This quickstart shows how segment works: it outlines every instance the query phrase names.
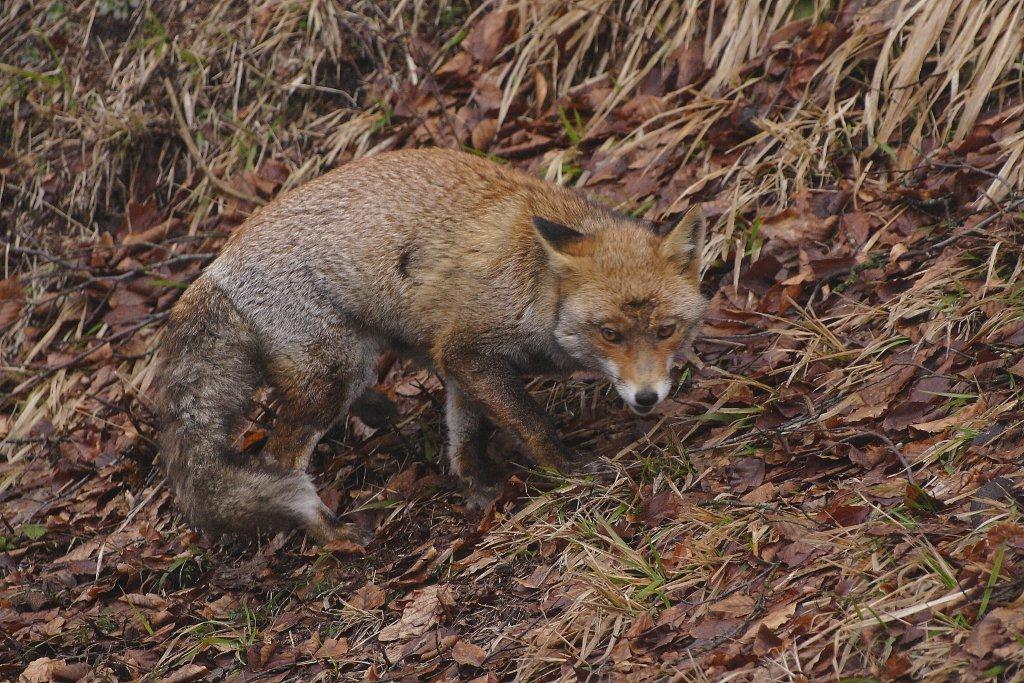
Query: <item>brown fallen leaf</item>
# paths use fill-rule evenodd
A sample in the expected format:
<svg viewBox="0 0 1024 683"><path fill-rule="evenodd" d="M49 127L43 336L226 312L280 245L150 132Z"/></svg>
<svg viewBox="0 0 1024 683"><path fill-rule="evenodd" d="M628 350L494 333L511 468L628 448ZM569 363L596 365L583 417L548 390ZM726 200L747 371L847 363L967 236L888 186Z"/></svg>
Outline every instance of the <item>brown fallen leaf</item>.
<svg viewBox="0 0 1024 683"><path fill-rule="evenodd" d="M444 586L432 585L414 591L410 594L412 598L397 621L383 628L378 635L378 640L385 642L400 640L423 634L438 623L446 608L454 605L454 600L448 588Z"/></svg>
<svg viewBox="0 0 1024 683"><path fill-rule="evenodd" d="M256 174L261 178L273 182L278 185L282 184L287 180L290 175L290 171L287 165L279 161L272 159L265 159L257 169Z"/></svg>
<svg viewBox="0 0 1024 683"><path fill-rule="evenodd" d="M812 205L811 194L807 189L797 194L792 204L783 211L764 218L759 231L767 238L791 246L797 246L810 241L825 241L838 221L838 216L834 215L820 216L816 214Z"/></svg>
<svg viewBox="0 0 1024 683"><path fill-rule="evenodd" d="M474 148L483 151L487 151L490 147L498 130L498 124L496 118L484 118L472 129L471 140Z"/></svg>
<svg viewBox="0 0 1024 683"><path fill-rule="evenodd" d="M944 432L954 426L962 425L986 410L987 405L984 399L980 399L960 410L946 417L926 422L914 423L910 425L915 429L923 432L932 434Z"/></svg>
<svg viewBox="0 0 1024 683"><path fill-rule="evenodd" d="M770 254L764 254L759 259L743 270L739 278L739 282L741 286L759 295L764 295L775 283L777 274L782 268L782 264L777 258Z"/></svg>
<svg viewBox="0 0 1024 683"><path fill-rule="evenodd" d="M435 75L442 80L446 79L459 80L466 78L469 74L472 67L473 60L469 53L461 51L435 70Z"/></svg>
<svg viewBox="0 0 1024 683"><path fill-rule="evenodd" d="M209 670L207 667L195 664L189 664L178 669L167 676L159 679L156 683L189 683L203 678L208 674Z"/></svg>
<svg viewBox="0 0 1024 683"><path fill-rule="evenodd" d="M372 610L377 609L384 605L386 598L385 592L380 588L371 582L358 589L351 595L347 601L352 607L361 610Z"/></svg>
<svg viewBox="0 0 1024 683"><path fill-rule="evenodd" d="M777 490L777 486L770 482L766 482L744 495L739 499L743 502L751 504L763 504L773 500L776 496Z"/></svg>
<svg viewBox="0 0 1024 683"><path fill-rule="evenodd" d="M18 679L18 683L48 683L52 681L76 681L85 678L92 668L83 663L69 664L64 659L54 659L47 657L41 657L30 662L22 672Z"/></svg>
<svg viewBox="0 0 1024 683"><path fill-rule="evenodd" d="M542 71L538 69L534 73L534 94L535 106L538 111L542 111L549 91L547 80Z"/></svg>
<svg viewBox="0 0 1024 683"><path fill-rule="evenodd" d="M923 488L914 484L908 482L905 486L904 497L904 504L908 510L912 510L920 513L934 514L940 511L943 507L942 502L936 499Z"/></svg>
<svg viewBox="0 0 1024 683"><path fill-rule="evenodd" d="M980 658L987 656L996 647L1004 642L1007 638L998 610L994 610L989 613L978 623L974 625L964 645L964 649L971 654Z"/></svg>
<svg viewBox="0 0 1024 683"><path fill-rule="evenodd" d="M463 41L463 45L467 52L477 61L487 66L491 64L501 49L507 45L512 35L514 13L505 9L497 9L489 13L477 22Z"/></svg>
<svg viewBox="0 0 1024 683"><path fill-rule="evenodd" d="M350 649L348 638L327 638L316 651L313 656L317 659L331 659L344 656Z"/></svg>
<svg viewBox="0 0 1024 683"><path fill-rule="evenodd" d="M17 277L13 277L0 281L0 332L17 320L25 300L23 291Z"/></svg>
<svg viewBox="0 0 1024 683"><path fill-rule="evenodd" d="M883 680L890 681L897 680L910 672L912 668L912 664L907 656L902 654L894 654L887 659L882 672Z"/></svg>
<svg viewBox="0 0 1024 683"><path fill-rule="evenodd" d="M810 266L814 275L820 279L828 279L841 274L849 273L855 264L855 259L852 257L836 257L832 258L817 259L810 262Z"/></svg>
<svg viewBox="0 0 1024 683"><path fill-rule="evenodd" d="M161 216L161 212L156 203L150 202L141 204L133 202L129 202L124 218L124 222L119 232L123 235L142 232L157 224L160 220Z"/></svg>
<svg viewBox="0 0 1024 683"><path fill-rule="evenodd" d="M989 545L996 547L1004 543L1019 549L1024 549L1024 526L1008 522L999 522L991 527L988 532Z"/></svg>
<svg viewBox="0 0 1024 683"><path fill-rule="evenodd" d="M861 245L865 243L869 237L871 224L871 216L864 212L856 211L845 214L842 219L842 224L847 234L856 245Z"/></svg>
<svg viewBox="0 0 1024 683"><path fill-rule="evenodd" d="M239 603L238 598L230 594L224 594L223 596L203 606L200 613L207 618L212 619L223 618L238 607Z"/></svg>
<svg viewBox="0 0 1024 683"><path fill-rule="evenodd" d="M762 657L771 653L779 649L783 646L785 641L781 638L770 628L761 623L756 633L753 648L755 654Z"/></svg>
<svg viewBox="0 0 1024 683"><path fill-rule="evenodd" d="M870 469L882 461L887 456L889 452L885 447L879 446L870 446L862 450L854 447L851 447L847 454L851 462L860 466L866 469Z"/></svg>
<svg viewBox="0 0 1024 683"><path fill-rule="evenodd" d="M676 518L684 507L684 501L671 488L665 488L649 498L644 504L643 511L639 518L650 526L656 526L667 520Z"/></svg>
<svg viewBox="0 0 1024 683"><path fill-rule="evenodd" d="M617 113L620 118L627 122L634 124L639 124L666 111L667 106L662 98L651 94L639 94L620 107Z"/></svg>
<svg viewBox="0 0 1024 683"><path fill-rule="evenodd" d="M674 62L676 70L674 82L674 90L694 84L705 70L703 44L699 41L691 41L681 45L669 55L670 62Z"/></svg>
<svg viewBox="0 0 1024 683"><path fill-rule="evenodd" d="M479 646L460 639L455 644L452 649L452 658L460 664L481 667L486 659L487 655L486 650Z"/></svg>
<svg viewBox="0 0 1024 683"><path fill-rule="evenodd" d="M886 412L882 424L886 431L901 431L913 424L920 421L930 413L934 414L934 410L930 402L904 401L893 404Z"/></svg>
<svg viewBox="0 0 1024 683"><path fill-rule="evenodd" d="M158 609L163 609L167 607L168 602L165 598L157 594L141 594L136 593L124 595L118 598L120 601L125 602L137 608Z"/></svg>
<svg viewBox="0 0 1024 683"><path fill-rule="evenodd" d="M846 505L835 502L816 515L817 519L822 522L832 522L841 527L848 527L857 525L862 523L870 516L871 508L867 506L851 505Z"/></svg>
<svg viewBox="0 0 1024 683"><path fill-rule="evenodd" d="M809 559L817 551L814 547L802 541L796 541L785 546L778 554L779 559L783 561L789 568L794 568L801 565Z"/></svg>
<svg viewBox="0 0 1024 683"><path fill-rule="evenodd" d="M558 580L560 574L550 565L538 565L528 578L524 579L513 579L520 585L535 591L547 582L553 582Z"/></svg>
<svg viewBox="0 0 1024 683"><path fill-rule="evenodd" d="M710 612L717 614L732 616L745 616L751 614L755 605L755 599L750 595L745 593L737 592L720 601L715 603L709 607Z"/></svg>
<svg viewBox="0 0 1024 683"><path fill-rule="evenodd" d="M777 605L771 608L766 616L761 619L760 624L774 630L777 629L787 622L795 613L797 606L797 602L792 602L782 605Z"/></svg>
<svg viewBox="0 0 1024 683"><path fill-rule="evenodd" d="M181 225L181 221L175 218L171 218L145 230L135 231L125 236L122 242L125 245L130 246L145 242L158 242L165 238L173 231Z"/></svg>
<svg viewBox="0 0 1024 683"><path fill-rule="evenodd" d="M756 488L763 483L765 475L765 464L763 460L757 458L739 457L731 460L727 468L728 480L734 491L740 493Z"/></svg>
<svg viewBox="0 0 1024 683"><path fill-rule="evenodd" d="M731 633L744 622L738 618L725 618L721 619L710 617L706 617L689 629L690 636L699 640L707 640L727 635Z"/></svg>

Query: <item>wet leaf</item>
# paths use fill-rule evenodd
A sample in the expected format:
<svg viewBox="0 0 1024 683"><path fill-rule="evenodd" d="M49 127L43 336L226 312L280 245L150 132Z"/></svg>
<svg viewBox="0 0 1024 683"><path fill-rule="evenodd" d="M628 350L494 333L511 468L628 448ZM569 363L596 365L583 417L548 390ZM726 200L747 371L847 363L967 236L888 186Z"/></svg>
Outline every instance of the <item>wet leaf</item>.
<svg viewBox="0 0 1024 683"><path fill-rule="evenodd" d="M447 608L453 605L454 601L447 587L435 585L413 591L410 595L410 599L398 620L384 627L378 634L378 639L382 642L388 642L405 639L425 633L431 628L436 626Z"/></svg>
<svg viewBox="0 0 1024 683"><path fill-rule="evenodd" d="M386 598L385 592L373 583L367 583L352 594L347 601L351 605L355 608L361 610L372 610L377 609L384 605Z"/></svg>
<svg viewBox="0 0 1024 683"><path fill-rule="evenodd" d="M490 12L478 21L464 41L463 45L469 54L477 61L485 65L491 64L501 49L506 46L512 35L514 14L508 10L498 9Z"/></svg>
<svg viewBox="0 0 1024 683"><path fill-rule="evenodd" d="M17 321L25 301L23 291L17 277L12 277L0 281L0 332Z"/></svg>
<svg viewBox="0 0 1024 683"><path fill-rule="evenodd" d="M485 650L479 646L460 639L455 644L452 649L452 658L460 664L481 667L486 659L487 654Z"/></svg>
<svg viewBox="0 0 1024 683"><path fill-rule="evenodd" d="M763 460L743 457L733 459L727 467L729 483L735 492L740 493L756 488L763 483L765 475L765 465Z"/></svg>
<svg viewBox="0 0 1024 683"><path fill-rule="evenodd" d="M855 505L846 505L834 503L817 515L818 519L824 521L830 521L841 527L847 527L857 525L862 523L870 516L871 508L867 506Z"/></svg>
<svg viewBox="0 0 1024 683"><path fill-rule="evenodd" d="M330 659L342 657L350 651L349 642L347 638L327 638L312 656L318 659Z"/></svg>
<svg viewBox="0 0 1024 683"><path fill-rule="evenodd" d="M764 218L761 224L761 233L768 238L793 247L813 241L823 241L827 239L838 221L838 217L834 215L818 215L812 206L811 194L806 190L797 195L795 201L785 210Z"/></svg>

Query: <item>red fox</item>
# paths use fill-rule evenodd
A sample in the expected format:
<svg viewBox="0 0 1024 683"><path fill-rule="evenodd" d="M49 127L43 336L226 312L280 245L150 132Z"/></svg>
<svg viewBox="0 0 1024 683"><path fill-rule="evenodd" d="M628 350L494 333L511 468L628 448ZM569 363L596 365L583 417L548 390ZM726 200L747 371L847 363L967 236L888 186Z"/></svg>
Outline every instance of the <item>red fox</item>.
<svg viewBox="0 0 1024 683"><path fill-rule="evenodd" d="M464 483L468 505L483 507L499 485L484 453L491 424L510 433L536 465L563 471L574 461L549 418L517 378L527 372L588 369L604 373L633 412L646 414L669 393L672 361L689 346L707 306L698 284L706 221L697 207L672 224L638 220L598 205L572 189L556 186L468 153L429 149L396 151L353 161L285 194L255 212L231 237L220 255L183 294L170 315L161 351L161 462L187 521L210 532L250 533L303 527L319 542L354 536L320 500L305 467L318 441L373 383L377 356L390 349L422 360L442 377L446 393L447 451L452 471ZM260 457L245 461L230 450L256 389L269 385L279 398L278 420Z"/></svg>

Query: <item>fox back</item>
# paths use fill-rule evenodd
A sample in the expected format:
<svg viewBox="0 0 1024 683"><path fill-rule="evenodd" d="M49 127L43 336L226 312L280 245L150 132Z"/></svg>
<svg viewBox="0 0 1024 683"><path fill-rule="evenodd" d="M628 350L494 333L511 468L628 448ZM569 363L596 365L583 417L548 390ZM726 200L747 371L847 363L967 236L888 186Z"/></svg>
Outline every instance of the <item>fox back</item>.
<svg viewBox="0 0 1024 683"><path fill-rule="evenodd" d="M664 366L675 347L663 344L647 348L656 323L669 320L678 326L677 342L692 330L704 311L697 278L704 222L693 217L675 226L659 226L615 213L577 193L469 154L433 149L399 151L357 160L300 187L256 212L234 236L208 272L213 280L255 325L284 342L301 341L338 316L350 318L425 357L449 328L469 325L478 336L526 362L542 355L569 362L558 338L583 355L584 365L612 373L625 385L647 386L654 380L648 365ZM601 334L599 322L613 317L624 338L622 345L583 344ZM543 233L544 225L560 225L572 233Z"/></svg>

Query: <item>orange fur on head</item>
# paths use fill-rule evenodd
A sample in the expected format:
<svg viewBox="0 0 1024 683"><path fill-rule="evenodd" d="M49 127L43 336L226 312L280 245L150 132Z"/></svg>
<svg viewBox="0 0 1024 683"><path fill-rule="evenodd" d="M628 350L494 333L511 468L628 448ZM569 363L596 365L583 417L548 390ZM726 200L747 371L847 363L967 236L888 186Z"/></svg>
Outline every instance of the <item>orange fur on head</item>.
<svg viewBox="0 0 1024 683"><path fill-rule="evenodd" d="M539 231L562 276L558 335L576 357L587 360L589 365L609 375L622 397L635 411L644 412L667 395L670 388L669 374L674 358L686 348L707 306L699 290L700 257L704 239L704 218L699 209L691 210L677 223L664 229L610 213L602 230L574 235L552 227Z"/></svg>

